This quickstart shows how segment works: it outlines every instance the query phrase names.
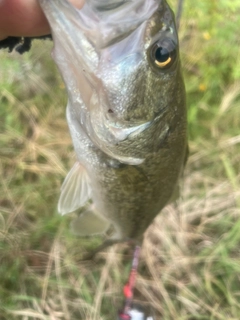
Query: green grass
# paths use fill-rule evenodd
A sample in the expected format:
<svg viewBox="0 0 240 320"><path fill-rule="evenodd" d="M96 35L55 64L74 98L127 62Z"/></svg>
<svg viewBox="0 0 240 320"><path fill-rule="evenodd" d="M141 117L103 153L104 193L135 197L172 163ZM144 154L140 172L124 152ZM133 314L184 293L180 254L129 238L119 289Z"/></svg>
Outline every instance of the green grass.
<svg viewBox="0 0 240 320"><path fill-rule="evenodd" d="M141 257L141 263L136 288L136 298L150 307L158 319L191 320L199 319L204 320L238 320L240 316L240 95L240 37L239 33L240 17L240 4L238 0L200 1L192 3L186 0L180 31L182 61L188 97L189 121L190 157L186 168L181 197L177 204L166 207L147 231ZM24 55L1 53L0 88L0 283L0 319L69 319L74 320L113 319L122 302L122 285L126 281L130 267L129 260L130 253L125 245L115 246L100 254L95 262L84 263L79 261L85 252L96 246L102 240L98 238L92 240L76 238L69 230L71 215L62 218L57 213L56 206L62 181L74 161L74 155L65 117L66 96L61 79L50 57L51 42L45 48L41 42L34 44L32 52ZM176 8L176 1L172 0L171 4Z"/></svg>

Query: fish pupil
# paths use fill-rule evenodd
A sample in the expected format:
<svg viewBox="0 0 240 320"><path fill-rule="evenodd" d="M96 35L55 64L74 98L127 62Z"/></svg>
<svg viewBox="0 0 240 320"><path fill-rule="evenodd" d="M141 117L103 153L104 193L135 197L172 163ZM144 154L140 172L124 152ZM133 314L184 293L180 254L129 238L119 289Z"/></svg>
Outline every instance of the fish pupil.
<svg viewBox="0 0 240 320"><path fill-rule="evenodd" d="M162 63L160 62L164 62L168 60L170 56L169 53L169 52L166 48L160 47L158 48L157 49L155 53L155 58L158 62Z"/></svg>
<svg viewBox="0 0 240 320"><path fill-rule="evenodd" d="M176 49L177 47L173 40L169 38L163 38L165 39L161 39L154 44L151 48L150 55L151 61L153 61L155 66L159 69L162 70L169 70L176 60L177 56L177 51Z"/></svg>

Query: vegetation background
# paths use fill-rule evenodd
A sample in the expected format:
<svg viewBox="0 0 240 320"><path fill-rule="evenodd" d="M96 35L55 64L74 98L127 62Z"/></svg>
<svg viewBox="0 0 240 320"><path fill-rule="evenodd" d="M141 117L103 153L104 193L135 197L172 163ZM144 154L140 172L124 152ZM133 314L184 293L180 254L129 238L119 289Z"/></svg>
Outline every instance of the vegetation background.
<svg viewBox="0 0 240 320"><path fill-rule="evenodd" d="M190 155L185 174L181 198L177 204L166 207L148 230L142 251L140 268L136 286L136 298L144 305L150 306L157 319L187 320L204 319L211 320L240 319L240 105L240 0L207 0L195 1L185 0L180 32L182 62L186 83L188 106ZM130 253L124 245L115 246L100 254L95 262L79 262L83 253L100 243L101 239L78 239L69 232L71 216L61 217L57 214L56 206L61 184L66 174L74 162L75 157L65 118L66 95L62 81L50 56L51 43L35 42L31 52L22 56L15 53L0 52L0 319L42 319L46 320L115 319L116 313L122 302L122 285L126 281L130 267L129 259ZM170 0L172 7L176 8L177 0Z"/></svg>

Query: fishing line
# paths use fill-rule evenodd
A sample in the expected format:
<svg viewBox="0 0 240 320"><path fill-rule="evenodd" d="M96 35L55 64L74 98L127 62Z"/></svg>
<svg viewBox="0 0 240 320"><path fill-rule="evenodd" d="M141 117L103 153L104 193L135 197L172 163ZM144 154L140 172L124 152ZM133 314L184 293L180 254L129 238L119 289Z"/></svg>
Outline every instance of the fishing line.
<svg viewBox="0 0 240 320"><path fill-rule="evenodd" d="M178 0L177 8L176 13L176 25L178 31L180 27L180 21L182 16L183 8L184 0Z"/></svg>
<svg viewBox="0 0 240 320"><path fill-rule="evenodd" d="M137 274L137 271L139 262L140 250L141 250L140 246L135 246L132 262L132 266L129 274L129 278L127 283L125 285L123 290L125 298L124 306L123 307L121 311L119 312L117 320L155 320L150 316L147 317L145 311L139 306L133 304L134 296L134 291Z"/></svg>

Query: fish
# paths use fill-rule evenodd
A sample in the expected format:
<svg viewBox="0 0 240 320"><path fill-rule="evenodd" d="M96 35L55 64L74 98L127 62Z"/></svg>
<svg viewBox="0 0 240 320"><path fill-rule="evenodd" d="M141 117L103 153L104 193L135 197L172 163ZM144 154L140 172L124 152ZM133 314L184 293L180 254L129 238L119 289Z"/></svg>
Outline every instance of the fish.
<svg viewBox="0 0 240 320"><path fill-rule="evenodd" d="M178 192L179 181L187 159L187 121L186 96L179 51L179 41L173 12L165 0L87 0L81 9L76 8L66 0L38 0L40 5L50 24L54 45L52 54L64 81L68 95L67 120L76 156L76 162L64 180L58 204L58 212L63 215L81 209L81 213L72 223L72 231L81 236L89 236L99 234L106 235L113 241L132 239L141 242L145 232L154 219Z"/></svg>

